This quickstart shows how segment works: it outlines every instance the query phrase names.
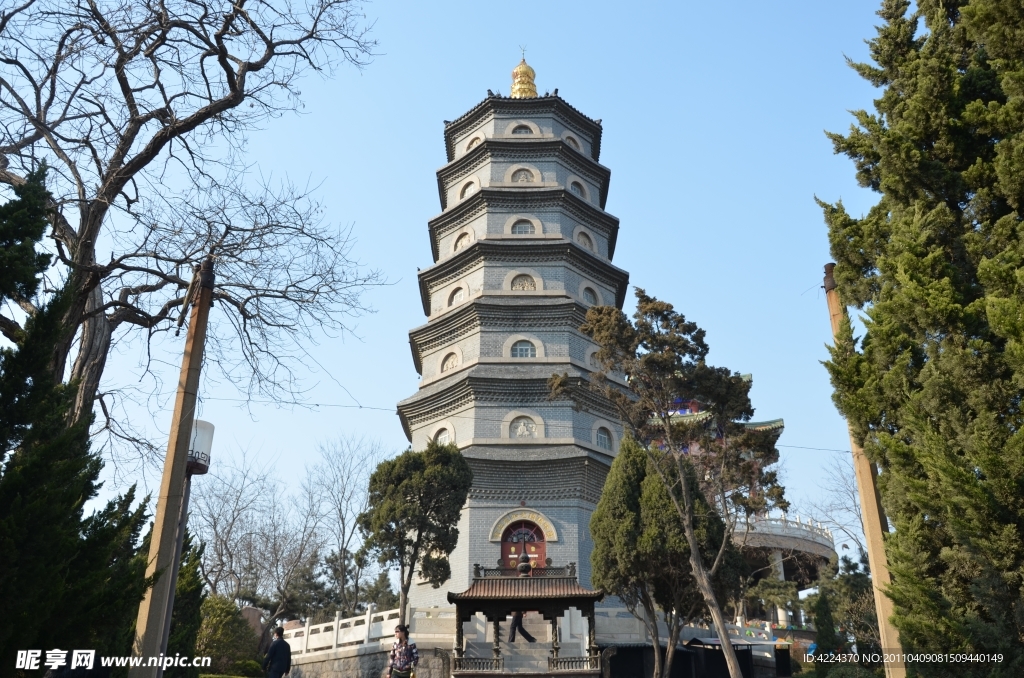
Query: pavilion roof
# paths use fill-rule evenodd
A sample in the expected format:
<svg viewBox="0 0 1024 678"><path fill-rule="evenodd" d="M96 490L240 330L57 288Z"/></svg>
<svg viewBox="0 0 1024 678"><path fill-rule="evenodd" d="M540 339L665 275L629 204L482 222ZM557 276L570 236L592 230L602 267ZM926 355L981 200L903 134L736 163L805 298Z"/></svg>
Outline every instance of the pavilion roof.
<svg viewBox="0 0 1024 678"><path fill-rule="evenodd" d="M475 579L469 589L461 593L448 592L447 597L449 603L456 604L460 602L509 600L514 601L530 601L564 599L588 600L599 601L603 599L605 592L592 590L580 585L575 577L487 577Z"/></svg>

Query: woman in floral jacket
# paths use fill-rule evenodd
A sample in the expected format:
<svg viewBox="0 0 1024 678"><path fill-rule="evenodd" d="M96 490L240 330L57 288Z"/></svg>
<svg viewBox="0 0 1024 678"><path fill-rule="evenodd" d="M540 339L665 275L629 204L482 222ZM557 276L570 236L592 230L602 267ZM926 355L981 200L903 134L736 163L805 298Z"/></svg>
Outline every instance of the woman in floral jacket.
<svg viewBox="0 0 1024 678"><path fill-rule="evenodd" d="M409 628L405 625L398 625L395 630L395 642L388 663L388 675L392 678L410 678L413 674L419 659L416 643L409 643Z"/></svg>

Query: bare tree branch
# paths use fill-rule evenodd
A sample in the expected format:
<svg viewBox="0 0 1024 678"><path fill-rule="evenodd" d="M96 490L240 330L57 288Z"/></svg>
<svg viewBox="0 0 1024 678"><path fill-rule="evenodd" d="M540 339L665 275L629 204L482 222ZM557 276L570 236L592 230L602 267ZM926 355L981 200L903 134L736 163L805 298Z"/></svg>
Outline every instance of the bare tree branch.
<svg viewBox="0 0 1024 678"><path fill-rule="evenodd" d="M825 468L824 481L821 485L826 494L820 499L808 501L811 511L818 521L843 534L857 546L858 552L865 552L864 532L858 492L852 458L847 455L834 455Z"/></svg>
<svg viewBox="0 0 1024 678"><path fill-rule="evenodd" d="M74 418L91 413L110 351L117 341L141 349L150 363L151 341L174 326L174 311L190 280L192 267L208 254L217 256L218 297L229 321L215 323L208 362L246 392L296 397L297 374L306 367L308 342L322 332L344 332L351 317L366 310L360 296L365 287L382 282L376 271L364 272L351 255L351 231L322 224L322 208L310 191L282 182L256 180L244 158L248 134L270 119L301 107L299 80L310 72L329 75L341 64L365 66L375 49L359 0L252 2L248 0L30 0L0 12L0 183L16 185L41 162L49 164L48 183L54 198L53 234L58 254L50 278L65 281L76 293L65 320L68 335L53 357L53 373L62 379L71 360L70 377L80 383ZM34 314L38 302L24 299L23 310ZM119 385L104 384L105 393L114 393Z"/></svg>

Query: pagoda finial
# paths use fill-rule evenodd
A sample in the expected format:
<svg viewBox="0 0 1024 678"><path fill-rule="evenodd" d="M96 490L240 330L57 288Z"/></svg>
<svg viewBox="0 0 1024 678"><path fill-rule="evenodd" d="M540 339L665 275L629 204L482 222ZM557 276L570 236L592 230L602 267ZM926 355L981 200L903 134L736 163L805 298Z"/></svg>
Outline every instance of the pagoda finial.
<svg viewBox="0 0 1024 678"><path fill-rule="evenodd" d="M522 61L512 70L512 81L511 98L537 98L537 90L534 80L535 76L535 72L533 68L529 66L525 60L525 48L521 47L522 53Z"/></svg>

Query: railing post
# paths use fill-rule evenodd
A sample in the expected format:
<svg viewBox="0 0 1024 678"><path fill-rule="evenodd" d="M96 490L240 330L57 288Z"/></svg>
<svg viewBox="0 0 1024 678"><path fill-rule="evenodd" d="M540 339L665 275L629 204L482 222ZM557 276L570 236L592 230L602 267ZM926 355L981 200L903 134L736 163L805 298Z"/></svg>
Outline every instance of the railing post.
<svg viewBox="0 0 1024 678"><path fill-rule="evenodd" d="M311 617L307 615L307 617L304 629L303 642L303 647L302 654L306 654L308 650L309 646L309 634L311 623Z"/></svg>
<svg viewBox="0 0 1024 678"><path fill-rule="evenodd" d="M341 615L340 610L336 610L334 622L333 627L333 637L332 648L336 648L338 645L340 626Z"/></svg>
<svg viewBox="0 0 1024 678"><path fill-rule="evenodd" d="M376 607L373 603L368 603L365 621L365 628L366 626L364 644L369 644L371 637L371 632L372 620Z"/></svg>

